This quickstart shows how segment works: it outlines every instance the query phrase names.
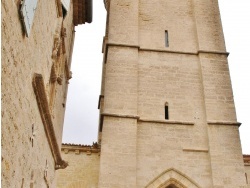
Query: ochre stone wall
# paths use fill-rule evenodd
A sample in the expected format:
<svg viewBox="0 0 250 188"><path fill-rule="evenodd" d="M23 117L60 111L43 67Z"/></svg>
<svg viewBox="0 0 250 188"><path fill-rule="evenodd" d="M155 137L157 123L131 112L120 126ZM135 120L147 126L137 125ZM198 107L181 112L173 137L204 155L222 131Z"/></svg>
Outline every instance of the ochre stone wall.
<svg viewBox="0 0 250 188"><path fill-rule="evenodd" d="M69 164L69 165L66 169L58 170L57 173L57 188L96 188L98 187L98 183L100 163L100 153L94 153L85 151L83 152L76 149L77 150L68 150L63 149L62 154L63 159L65 159Z"/></svg>
<svg viewBox="0 0 250 188"><path fill-rule="evenodd" d="M54 46L54 41L56 33L60 36L63 17L58 17L56 1L46 0L39 0L35 12L31 33L29 37L25 36L19 12L20 1L1 0L2 20L2 48L1 52L2 74L2 80L1 84L2 90L2 149L2 187L8 187L12 188L17 187L55 187L55 163L46 136L32 85L32 81L34 73L41 74L43 77L48 100L50 99L50 85L49 83L53 61L52 58L52 53ZM52 115L54 128L56 133L56 140L59 146L61 145L62 130L64 113L65 109L61 103L65 103L67 86L64 68L64 61L70 62L71 45L73 38L73 29L72 20L73 12L72 5L63 22L67 35L65 39L65 54L61 55L57 61L61 62L62 86L56 82L55 98L54 102Z"/></svg>

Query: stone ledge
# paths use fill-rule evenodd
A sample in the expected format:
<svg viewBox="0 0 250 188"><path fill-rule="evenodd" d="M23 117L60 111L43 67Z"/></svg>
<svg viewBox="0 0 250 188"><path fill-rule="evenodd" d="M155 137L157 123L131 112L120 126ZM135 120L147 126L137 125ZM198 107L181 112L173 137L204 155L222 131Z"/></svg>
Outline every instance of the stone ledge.
<svg viewBox="0 0 250 188"><path fill-rule="evenodd" d="M194 125L194 122L184 121L179 121L165 120L160 120L146 119L140 119L137 121L141 122L156 123L170 124L185 125Z"/></svg>
<svg viewBox="0 0 250 188"><path fill-rule="evenodd" d="M59 147L57 141L55 133L52 119L48 102L44 84L43 78L41 74L39 74L35 73L33 77L33 82L32 80L33 87L36 97L37 103L44 128L47 138L55 163L55 169L63 169L67 167L68 163L62 159Z"/></svg>
<svg viewBox="0 0 250 188"><path fill-rule="evenodd" d="M120 118L126 118L139 119L139 116L135 115L129 115L119 114L105 113L101 113L102 116L119 117Z"/></svg>
<svg viewBox="0 0 250 188"><path fill-rule="evenodd" d="M129 115L119 114L105 113L101 113L101 116L120 117L118 118L128 118L137 119L138 121L138 122L155 123L173 124L184 125L193 125L196 123L188 121L183 121L167 120L163 120L147 119L142 119L137 115Z"/></svg>
<svg viewBox="0 0 250 188"><path fill-rule="evenodd" d="M117 43L111 43L107 42L104 46L106 48L105 53L104 63L106 63L107 59L108 48L111 46L125 47L130 48L138 48L139 51L149 51L156 52L171 53L182 54L195 55L199 55L200 53L217 54L222 55L226 55L228 58L229 52L217 51L212 51L200 50L192 52L184 51L177 51L165 49L157 49L145 48L141 47L138 45L121 44Z"/></svg>
<svg viewBox="0 0 250 188"><path fill-rule="evenodd" d="M193 149L187 148L183 148L183 151L186 152L203 152L208 153L209 150L207 149L196 149L198 148Z"/></svg>
<svg viewBox="0 0 250 188"><path fill-rule="evenodd" d="M207 121L208 125L221 125L232 126L236 126L240 127L241 123L239 122L233 122L219 121Z"/></svg>
<svg viewBox="0 0 250 188"><path fill-rule="evenodd" d="M213 54L226 55L228 57L229 56L229 52L215 51L199 50L198 49L198 54L203 53Z"/></svg>
<svg viewBox="0 0 250 188"><path fill-rule="evenodd" d="M198 55L198 53L196 52L180 51L176 51L164 49L157 49L143 48L140 47L139 50L141 51L145 51L160 52L168 53L183 54L194 55Z"/></svg>

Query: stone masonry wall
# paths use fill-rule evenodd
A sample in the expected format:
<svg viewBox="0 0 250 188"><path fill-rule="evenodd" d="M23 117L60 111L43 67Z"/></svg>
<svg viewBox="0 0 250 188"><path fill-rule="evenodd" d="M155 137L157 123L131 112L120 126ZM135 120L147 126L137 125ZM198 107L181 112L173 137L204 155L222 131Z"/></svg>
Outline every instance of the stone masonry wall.
<svg viewBox="0 0 250 188"><path fill-rule="evenodd" d="M54 45L54 39L56 31L62 22L62 17L58 18L57 11L56 1L44 0L38 0L30 36L26 38L19 14L19 9L20 1L1 0L2 20L2 48L1 52L2 70L2 80L1 84L2 88L2 146L2 187L20 187L55 187L55 164L45 133L32 84L33 74L36 73L42 74L49 101L49 82L52 64L52 52ZM61 145L61 136L63 121L64 109L62 105L66 98L66 88L67 88L65 75L63 75L62 85L56 85L56 89L53 121L57 139L57 143ZM64 26L67 32L67 37L65 41L66 53L64 57L69 62L73 26L72 21L73 12L71 3L71 8L64 21Z"/></svg>
<svg viewBox="0 0 250 188"><path fill-rule="evenodd" d="M185 184L186 187L223 188L245 187L244 177L244 165L242 157L238 128L239 124L236 117L226 51L217 0L192 0L182 1L162 0L158 1L142 0L125 0L110 1L108 30L105 53L106 52L104 80L104 99L103 112L104 118L102 136L102 151L100 165L100 187L138 187L161 187L171 180L162 178L170 178L167 172L177 173L179 178L174 181ZM169 109L169 119L165 121L165 105L167 101ZM168 30L169 47L165 47L165 34ZM119 174L113 172L123 172L124 168L127 173L120 179ZM129 158L136 166L135 170L127 160ZM136 170L136 185L133 184L135 171ZM126 184L131 176L130 185ZM125 147L124 143L129 143L129 147ZM124 164L119 160L123 158ZM155 181L155 184L149 184Z"/></svg>
<svg viewBox="0 0 250 188"><path fill-rule="evenodd" d="M63 148L62 152L62 156L69 164L69 165L66 169L58 170L56 175L57 179L57 188L96 188L98 187L98 183L100 163L100 153L94 153L90 151L84 151L84 152L73 148L69 149L65 149L62 147Z"/></svg>

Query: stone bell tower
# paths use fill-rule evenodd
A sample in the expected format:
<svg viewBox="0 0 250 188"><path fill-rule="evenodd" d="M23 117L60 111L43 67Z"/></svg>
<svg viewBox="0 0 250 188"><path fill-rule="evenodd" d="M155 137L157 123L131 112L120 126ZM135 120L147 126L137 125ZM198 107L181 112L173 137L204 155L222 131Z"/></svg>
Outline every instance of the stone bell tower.
<svg viewBox="0 0 250 188"><path fill-rule="evenodd" d="M103 47L104 56L102 90L99 104L100 112L99 142L101 143L101 153L99 187L104 188L188 188L232 188L245 186L244 167L238 129L240 123L237 122L228 65L227 56L217 0L106 0L107 18L106 34Z"/></svg>

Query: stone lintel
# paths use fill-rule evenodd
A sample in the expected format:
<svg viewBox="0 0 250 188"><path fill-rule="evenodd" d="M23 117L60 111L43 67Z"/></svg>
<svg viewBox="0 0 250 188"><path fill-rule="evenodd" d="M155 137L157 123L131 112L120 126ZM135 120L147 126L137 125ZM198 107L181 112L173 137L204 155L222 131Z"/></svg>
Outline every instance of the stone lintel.
<svg viewBox="0 0 250 188"><path fill-rule="evenodd" d="M51 114L47 98L46 92L42 75L40 74L35 73L33 77L33 83L32 81L34 91L36 96L37 103L41 117L44 127L44 128L47 138L55 163L55 169L63 169L67 167L68 163L63 160L62 159L59 147L57 141L55 133Z"/></svg>

